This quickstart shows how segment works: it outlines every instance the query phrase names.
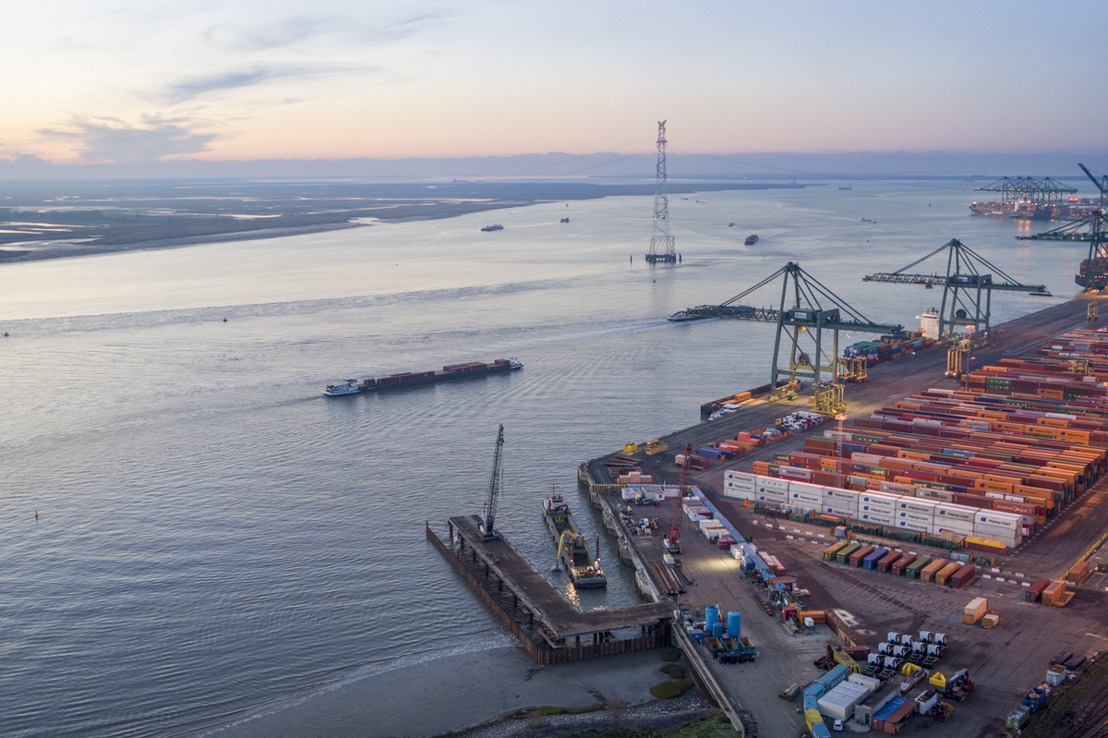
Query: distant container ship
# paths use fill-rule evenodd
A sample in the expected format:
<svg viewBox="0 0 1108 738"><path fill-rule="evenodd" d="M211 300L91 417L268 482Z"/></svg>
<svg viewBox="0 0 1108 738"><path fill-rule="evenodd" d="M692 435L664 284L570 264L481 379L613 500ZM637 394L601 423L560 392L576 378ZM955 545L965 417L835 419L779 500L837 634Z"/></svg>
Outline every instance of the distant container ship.
<svg viewBox="0 0 1108 738"><path fill-rule="evenodd" d="M503 230L503 225L499 224L493 224L481 228L481 231L486 232L491 232L496 231Z"/></svg>
<svg viewBox="0 0 1108 738"><path fill-rule="evenodd" d="M1035 220L1070 219L1084 217L1096 211L1100 206L1098 201L1086 198L1070 198L1067 202L1041 203L1028 201L974 202L969 206L972 214L981 215L1007 217L1018 219Z"/></svg>
<svg viewBox="0 0 1108 738"><path fill-rule="evenodd" d="M496 360L490 363L474 362L446 365L440 370L414 373L406 372L377 378L359 379L347 379L339 384L327 385L323 393L328 396L339 396L392 389L506 372L522 368L523 364L514 358Z"/></svg>

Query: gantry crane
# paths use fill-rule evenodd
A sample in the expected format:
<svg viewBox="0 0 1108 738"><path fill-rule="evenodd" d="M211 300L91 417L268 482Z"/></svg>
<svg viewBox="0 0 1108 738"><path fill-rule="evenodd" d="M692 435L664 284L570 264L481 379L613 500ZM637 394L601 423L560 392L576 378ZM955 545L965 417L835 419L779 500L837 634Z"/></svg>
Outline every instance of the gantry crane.
<svg viewBox="0 0 1108 738"><path fill-rule="evenodd" d="M832 381L838 379L841 367L838 361L838 331L843 330L896 334L904 330L901 325L880 324L872 322L808 274L795 262L790 262L754 286L718 305L705 305L687 309L685 313L700 317L720 317L776 323L777 327L770 383L776 388L779 376L787 376L793 381L808 378L819 384L828 372ZM783 277L779 308L757 308L741 304L741 300L779 277ZM789 345L789 360L786 366L780 366L782 335L787 337ZM832 331L833 338L830 356L827 355L823 335L825 329ZM810 355L801 345L802 339L810 343Z"/></svg>
<svg viewBox="0 0 1108 738"><path fill-rule="evenodd" d="M680 553L680 547L679 538L681 523L684 490L687 485L691 466L692 452L692 446L690 442L685 445L684 457L678 483L677 495L675 499L673 512L664 544L666 551L672 554Z"/></svg>
<svg viewBox="0 0 1108 738"><path fill-rule="evenodd" d="M917 260L895 272L871 274L863 277L863 281L922 285L928 289L941 285L944 289L939 316L939 340L951 337L958 326L967 327L974 336L987 336L990 325L991 295L993 291L1011 291L1026 292L1040 296L1050 296L1044 285L1026 285L1019 283L957 239L950 241ZM936 273L928 274L908 273L913 267L944 251L947 251L947 271L945 275ZM994 273L1001 281L994 281Z"/></svg>
<svg viewBox="0 0 1108 738"><path fill-rule="evenodd" d="M1105 227L1105 210L1097 210L1090 214L1043 233L1026 236L1017 236L1017 240L1044 240L1089 243L1087 260L1083 261L1075 278L1077 284L1089 290L1101 290L1108 286L1108 231Z"/></svg>
<svg viewBox="0 0 1108 738"><path fill-rule="evenodd" d="M502 449L504 442L504 429L502 424L499 426L494 455L493 469L490 480L488 494L482 515L482 521L479 527L485 541L500 538L495 528L495 515L498 499L502 485Z"/></svg>

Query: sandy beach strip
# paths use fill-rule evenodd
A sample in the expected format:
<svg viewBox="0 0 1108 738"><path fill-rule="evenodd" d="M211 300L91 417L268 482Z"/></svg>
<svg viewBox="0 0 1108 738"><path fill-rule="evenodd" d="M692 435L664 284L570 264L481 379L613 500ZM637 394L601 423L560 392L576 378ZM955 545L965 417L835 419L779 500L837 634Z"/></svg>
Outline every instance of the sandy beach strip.
<svg viewBox="0 0 1108 738"><path fill-rule="evenodd" d="M663 704L651 696L648 689L669 678L659 670L664 664L660 649L552 666L540 666L519 647L512 646L446 656L360 678L283 705L270 705L243 716L230 725L206 733L210 735L240 738L301 738L305 736L364 736L400 738L422 738L464 731L535 706L580 707L603 703L611 710ZM706 703L698 697L672 705L677 713L706 709ZM514 735L512 720L505 725L488 728L489 734ZM539 726L519 725L523 732ZM592 723L606 713L593 713Z"/></svg>

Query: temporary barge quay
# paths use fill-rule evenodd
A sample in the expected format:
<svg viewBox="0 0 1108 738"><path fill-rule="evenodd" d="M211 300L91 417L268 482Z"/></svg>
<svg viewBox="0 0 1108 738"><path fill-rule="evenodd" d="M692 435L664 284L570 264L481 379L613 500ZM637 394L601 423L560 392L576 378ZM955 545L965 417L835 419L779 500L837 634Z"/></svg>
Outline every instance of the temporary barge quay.
<svg viewBox="0 0 1108 738"><path fill-rule="evenodd" d="M447 535L443 539L427 525L425 531L428 539L447 559L481 598L505 623L531 656L543 665L657 648L668 645L674 604L666 601L584 612L577 608L501 535L487 539L483 534L479 516L449 517Z"/></svg>
<svg viewBox="0 0 1108 738"><path fill-rule="evenodd" d="M358 380L353 378L344 380L341 384L327 385L323 393L328 396L339 396L407 387L506 372L522 368L523 364L514 358L505 359L501 358L490 363L470 362L443 366L442 371L406 372L381 377Z"/></svg>
<svg viewBox="0 0 1108 738"><path fill-rule="evenodd" d="M545 500L542 507L544 519L558 546L558 558L565 566L574 585L579 588L598 588L606 586L607 581L599 562L599 556L594 560L590 556L584 537L577 529L567 504L561 496L555 493ZM599 540L596 547L599 555Z"/></svg>

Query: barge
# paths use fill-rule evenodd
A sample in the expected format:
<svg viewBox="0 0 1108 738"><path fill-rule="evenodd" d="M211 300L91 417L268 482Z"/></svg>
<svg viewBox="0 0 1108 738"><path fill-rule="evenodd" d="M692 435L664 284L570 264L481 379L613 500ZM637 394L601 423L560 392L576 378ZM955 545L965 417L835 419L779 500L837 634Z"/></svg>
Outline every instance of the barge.
<svg viewBox="0 0 1108 738"><path fill-rule="evenodd" d="M446 365L441 370L412 373L406 372L383 377L362 379L346 379L342 383L327 385L323 391L326 396L339 396L392 389L506 372L522 368L523 364L514 358L496 360L490 363L474 362Z"/></svg>
<svg viewBox="0 0 1108 738"><path fill-rule="evenodd" d="M599 558L594 559L590 557L584 537L578 530L574 522L568 505L559 494L554 493L544 501L542 508L544 520L558 545L558 558L565 566L574 585L579 588L598 588L606 586L606 578L599 562Z"/></svg>

